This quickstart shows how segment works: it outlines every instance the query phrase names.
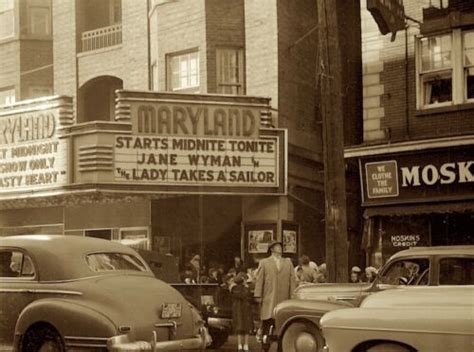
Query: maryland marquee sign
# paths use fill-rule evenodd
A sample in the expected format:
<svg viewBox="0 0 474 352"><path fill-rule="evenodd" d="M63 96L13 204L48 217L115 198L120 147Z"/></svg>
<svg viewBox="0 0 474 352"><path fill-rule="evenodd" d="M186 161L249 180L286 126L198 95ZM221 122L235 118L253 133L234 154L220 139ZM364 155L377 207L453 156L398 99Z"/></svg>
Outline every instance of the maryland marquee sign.
<svg viewBox="0 0 474 352"><path fill-rule="evenodd" d="M258 98L205 96L119 91L119 105L126 105L132 127L132 134L119 134L115 136L114 151L114 183L154 186L162 191L177 192L188 192L285 194L286 190L286 147L287 143L286 130L262 127L260 121L260 113L269 109L268 99ZM127 121L127 116L123 114L119 117Z"/></svg>

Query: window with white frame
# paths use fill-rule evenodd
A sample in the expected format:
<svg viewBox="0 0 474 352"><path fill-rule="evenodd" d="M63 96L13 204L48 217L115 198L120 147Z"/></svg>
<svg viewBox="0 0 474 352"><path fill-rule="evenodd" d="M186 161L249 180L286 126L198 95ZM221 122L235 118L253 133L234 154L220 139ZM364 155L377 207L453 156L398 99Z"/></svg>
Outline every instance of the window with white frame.
<svg viewBox="0 0 474 352"><path fill-rule="evenodd" d="M239 48L219 48L216 50L217 76L217 93L223 94L244 95L244 73L243 50Z"/></svg>
<svg viewBox="0 0 474 352"><path fill-rule="evenodd" d="M464 31L463 34L463 41L462 39L463 47L463 56L464 74L465 98L468 100L474 99L474 31Z"/></svg>
<svg viewBox="0 0 474 352"><path fill-rule="evenodd" d="M6 88L4 89L0 89L0 105L9 105L15 103L15 89L13 88Z"/></svg>
<svg viewBox="0 0 474 352"><path fill-rule="evenodd" d="M33 6L29 8L29 31L31 35L46 36L51 35L51 11L49 7Z"/></svg>
<svg viewBox="0 0 474 352"><path fill-rule="evenodd" d="M437 36L424 37L420 39L419 46L421 52L420 75L419 83L421 87L422 93L420 97L421 101L423 107L444 105L451 104L452 100L453 87L452 50L452 35L450 33Z"/></svg>
<svg viewBox="0 0 474 352"><path fill-rule="evenodd" d="M417 74L418 93L417 100L419 109L461 104L469 102L474 102L474 30L464 31L457 29L451 32L442 34L418 38L417 47Z"/></svg>
<svg viewBox="0 0 474 352"><path fill-rule="evenodd" d="M14 28L14 0L1 0L0 3L0 40L8 38L13 36L15 31Z"/></svg>
<svg viewBox="0 0 474 352"><path fill-rule="evenodd" d="M199 54L197 50L192 52L168 55L168 90L176 91L179 90L185 90L189 92L198 92L200 83L199 74Z"/></svg>

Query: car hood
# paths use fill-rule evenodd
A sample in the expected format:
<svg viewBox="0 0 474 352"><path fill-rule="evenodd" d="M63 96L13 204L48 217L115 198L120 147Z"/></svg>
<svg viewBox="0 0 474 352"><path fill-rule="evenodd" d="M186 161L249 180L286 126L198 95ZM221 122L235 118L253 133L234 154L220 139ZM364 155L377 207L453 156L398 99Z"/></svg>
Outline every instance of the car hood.
<svg viewBox="0 0 474 352"><path fill-rule="evenodd" d="M176 321L178 327L177 338L191 337L195 329L196 318L192 311L192 307L179 292L167 284L151 276L133 275L104 275L87 279L87 285L82 286L83 299L79 302L84 302L88 308L93 309L107 316L118 327L131 327L130 336L138 340L151 340L152 331L156 329L155 324L167 323L171 320ZM180 303L182 308L182 317L173 319L161 319L161 313L163 303ZM158 329L160 339L168 339L168 331L165 327Z"/></svg>
<svg viewBox="0 0 474 352"><path fill-rule="evenodd" d="M333 283L329 284L327 283L325 284L309 284L301 286L295 291L295 296L297 299L314 300L337 300L338 297L349 296L357 298L369 290L373 285L369 283Z"/></svg>

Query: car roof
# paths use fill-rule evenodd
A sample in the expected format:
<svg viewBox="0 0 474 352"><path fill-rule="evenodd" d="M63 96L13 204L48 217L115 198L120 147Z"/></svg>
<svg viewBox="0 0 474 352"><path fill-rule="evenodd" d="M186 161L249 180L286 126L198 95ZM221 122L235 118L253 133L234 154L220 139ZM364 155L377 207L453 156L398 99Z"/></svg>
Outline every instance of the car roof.
<svg viewBox="0 0 474 352"><path fill-rule="evenodd" d="M119 243L108 240L79 236L45 235L25 235L4 237L0 237L0 247L7 247L20 249L27 252L33 260L40 281L53 281L68 280L97 275L97 273L90 270L84 258L86 255L97 252L117 252L139 256L133 249Z"/></svg>
<svg viewBox="0 0 474 352"><path fill-rule="evenodd" d="M393 307L398 309L416 306L443 306L450 305L454 307L454 305L471 307L474 293L474 285L448 285L443 286L409 286L401 287L391 290L385 290L371 295L365 299L361 306L363 308L368 308Z"/></svg>
<svg viewBox="0 0 474 352"><path fill-rule="evenodd" d="M395 253L390 259L402 258L404 257L417 256L450 255L474 255L474 245L464 245L462 246L442 246L420 247L412 247L408 249Z"/></svg>

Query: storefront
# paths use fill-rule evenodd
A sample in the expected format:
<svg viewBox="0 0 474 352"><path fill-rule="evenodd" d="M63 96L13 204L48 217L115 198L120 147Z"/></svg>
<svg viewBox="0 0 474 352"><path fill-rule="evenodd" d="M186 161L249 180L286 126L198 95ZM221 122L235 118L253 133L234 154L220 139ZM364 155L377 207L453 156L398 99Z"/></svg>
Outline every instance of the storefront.
<svg viewBox="0 0 474 352"><path fill-rule="evenodd" d="M266 127L261 116L268 116L269 99L263 98L120 91L117 95L115 121L95 121L79 124L75 122L71 99L66 97L52 97L21 103L0 109L0 235L51 233L67 235L90 236L119 241L132 246L173 254L184 264L193 253L199 253L206 265L214 261L230 266L234 256L248 256L253 250L249 249L247 224L271 224L271 239L287 238L292 242L289 254L296 254L297 226L289 221L288 210L284 211L287 191L287 130ZM264 236L257 237L260 250L268 244Z"/></svg>
<svg viewBox="0 0 474 352"><path fill-rule="evenodd" d="M460 137L459 138L402 143L376 149L370 148L348 151L347 155L358 156L365 224L363 232L362 245L367 255L367 264L378 266L387 260L389 256L400 250L416 246L455 245L463 245L474 244L474 235L471 231L474 227L474 166L472 138Z"/></svg>

